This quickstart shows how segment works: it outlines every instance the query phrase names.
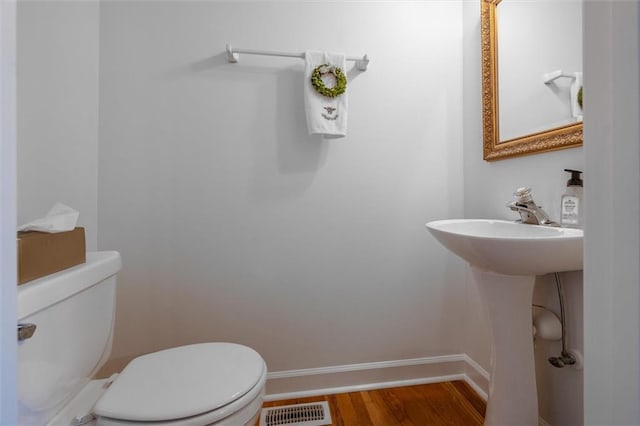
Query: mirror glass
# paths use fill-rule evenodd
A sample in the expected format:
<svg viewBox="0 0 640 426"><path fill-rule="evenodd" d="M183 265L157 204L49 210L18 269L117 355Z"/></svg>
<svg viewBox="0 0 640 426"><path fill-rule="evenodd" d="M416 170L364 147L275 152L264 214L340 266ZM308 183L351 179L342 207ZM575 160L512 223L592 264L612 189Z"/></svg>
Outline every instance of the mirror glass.
<svg viewBox="0 0 640 426"><path fill-rule="evenodd" d="M493 160L582 145L582 110L578 102L578 93L582 85L582 2L578 0L481 0L484 159Z"/></svg>
<svg viewBox="0 0 640 426"><path fill-rule="evenodd" d="M576 72L582 72L582 3L578 1L531 1L503 0L497 10L498 34L498 90L500 94L500 104L499 119L501 140L507 140L524 135L576 122L579 118L572 116L570 90ZM569 77L560 77L548 84L544 83L543 75L558 70Z"/></svg>

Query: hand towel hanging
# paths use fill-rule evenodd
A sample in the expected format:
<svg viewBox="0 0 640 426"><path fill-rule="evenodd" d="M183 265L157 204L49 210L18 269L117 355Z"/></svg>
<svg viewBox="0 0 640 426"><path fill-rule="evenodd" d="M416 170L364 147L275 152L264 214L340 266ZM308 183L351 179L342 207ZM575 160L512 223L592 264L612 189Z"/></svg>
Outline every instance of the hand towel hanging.
<svg viewBox="0 0 640 426"><path fill-rule="evenodd" d="M331 137L346 137L347 123L347 113L348 99L346 91L345 54L311 51L306 51L305 56L305 72L304 93L305 109L309 134L319 134Z"/></svg>

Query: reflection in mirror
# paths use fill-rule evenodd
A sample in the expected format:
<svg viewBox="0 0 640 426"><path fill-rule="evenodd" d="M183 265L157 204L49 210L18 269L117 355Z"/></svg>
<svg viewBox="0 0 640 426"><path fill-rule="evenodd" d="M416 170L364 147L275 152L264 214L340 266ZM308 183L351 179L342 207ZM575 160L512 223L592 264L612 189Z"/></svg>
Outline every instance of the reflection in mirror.
<svg viewBox="0 0 640 426"><path fill-rule="evenodd" d="M527 1L509 0L481 0L482 71L484 160L494 160L582 145L582 111L577 102L577 93L582 84L582 2L575 0L566 1L548 0ZM499 14L500 30L496 23Z"/></svg>
<svg viewBox="0 0 640 426"><path fill-rule="evenodd" d="M582 71L582 3L578 1L563 1L553 0L529 1L503 0L497 10L497 19L499 23L497 40L498 44L498 90L500 94L499 128L502 141L551 128L577 122L577 118L572 116L570 88L576 82L575 73ZM546 85L543 81L543 75L561 69L566 77L557 78Z"/></svg>

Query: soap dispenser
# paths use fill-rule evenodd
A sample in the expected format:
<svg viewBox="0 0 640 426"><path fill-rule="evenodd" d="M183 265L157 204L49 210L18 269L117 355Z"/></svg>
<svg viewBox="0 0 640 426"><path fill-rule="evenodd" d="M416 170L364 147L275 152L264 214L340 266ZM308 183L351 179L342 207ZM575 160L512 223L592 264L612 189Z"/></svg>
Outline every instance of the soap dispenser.
<svg viewBox="0 0 640 426"><path fill-rule="evenodd" d="M567 182L567 191L562 195L561 202L561 224L563 227L576 228L583 228L583 181L580 176L582 172L577 170L567 169L563 170L571 174L571 178Z"/></svg>

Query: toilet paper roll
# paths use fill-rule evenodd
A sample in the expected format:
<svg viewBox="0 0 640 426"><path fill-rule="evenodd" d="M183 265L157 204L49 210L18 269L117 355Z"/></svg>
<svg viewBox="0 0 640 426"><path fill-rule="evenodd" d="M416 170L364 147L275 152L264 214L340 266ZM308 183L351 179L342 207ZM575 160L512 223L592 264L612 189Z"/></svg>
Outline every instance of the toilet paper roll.
<svg viewBox="0 0 640 426"><path fill-rule="evenodd" d="M533 319L533 324L535 332L535 337L538 339L542 339L556 341L562 339L562 328L560 320L556 314L549 310L543 309L536 313Z"/></svg>

